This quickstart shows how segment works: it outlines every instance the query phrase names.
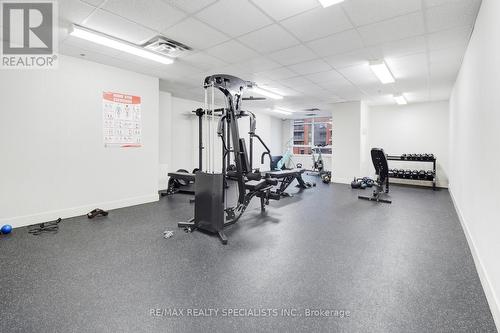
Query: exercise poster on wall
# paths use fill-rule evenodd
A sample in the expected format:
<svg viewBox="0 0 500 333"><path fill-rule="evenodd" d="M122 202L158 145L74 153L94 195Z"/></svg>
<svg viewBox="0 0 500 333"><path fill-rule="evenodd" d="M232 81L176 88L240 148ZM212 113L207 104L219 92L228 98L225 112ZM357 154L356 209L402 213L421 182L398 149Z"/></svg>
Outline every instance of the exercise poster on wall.
<svg viewBox="0 0 500 333"><path fill-rule="evenodd" d="M141 97L112 92L103 92L103 115L104 147L142 147L141 132Z"/></svg>

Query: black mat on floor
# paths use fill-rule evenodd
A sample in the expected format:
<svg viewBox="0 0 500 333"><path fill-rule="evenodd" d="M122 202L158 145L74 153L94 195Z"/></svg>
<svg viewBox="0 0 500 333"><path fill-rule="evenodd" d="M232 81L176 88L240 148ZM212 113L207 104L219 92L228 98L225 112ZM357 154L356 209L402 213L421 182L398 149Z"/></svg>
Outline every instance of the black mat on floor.
<svg viewBox="0 0 500 333"><path fill-rule="evenodd" d="M343 185L327 185L319 182L317 187L271 204L263 217L256 203L237 224L227 229L229 244L223 247L218 239L199 232L188 234L176 227L176 222L190 218L194 211L187 195L164 197L159 202L111 211L107 218L90 220L83 216L62 221L58 234L30 236L25 228L15 229L12 235L0 238L0 332L158 332L261 331L430 332L496 332L495 327L464 235L448 192L395 186L391 188L393 205L379 204L356 199L360 192ZM187 310L194 309L211 309L211 317L189 316ZM323 312L314 317L306 316L308 309L331 310L327 318ZM174 230L174 237L163 239L163 230ZM155 316L151 314L152 309L160 309Z"/></svg>

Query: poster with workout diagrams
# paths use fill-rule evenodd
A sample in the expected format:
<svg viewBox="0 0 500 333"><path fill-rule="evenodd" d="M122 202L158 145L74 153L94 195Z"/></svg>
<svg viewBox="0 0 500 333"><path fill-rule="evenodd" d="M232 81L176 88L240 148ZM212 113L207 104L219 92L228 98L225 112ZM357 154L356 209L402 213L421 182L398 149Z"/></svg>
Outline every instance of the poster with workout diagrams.
<svg viewBox="0 0 500 333"><path fill-rule="evenodd" d="M141 97L111 92L103 92L103 113L104 147L142 147L141 132Z"/></svg>

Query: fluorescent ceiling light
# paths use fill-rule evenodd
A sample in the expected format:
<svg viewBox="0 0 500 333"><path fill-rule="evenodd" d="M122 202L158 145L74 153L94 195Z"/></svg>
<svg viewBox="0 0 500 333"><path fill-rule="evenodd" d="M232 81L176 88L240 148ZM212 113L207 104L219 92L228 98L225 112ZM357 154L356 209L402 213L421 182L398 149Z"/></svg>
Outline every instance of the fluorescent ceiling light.
<svg viewBox="0 0 500 333"><path fill-rule="evenodd" d="M286 115L290 115L293 113L287 109L281 108L275 108L271 111L278 113Z"/></svg>
<svg viewBox="0 0 500 333"><path fill-rule="evenodd" d="M319 0L319 1L324 8L343 2L345 0Z"/></svg>
<svg viewBox="0 0 500 333"><path fill-rule="evenodd" d="M258 94L274 99L280 100L284 97L280 95L258 87L255 86L251 88L251 90Z"/></svg>
<svg viewBox="0 0 500 333"><path fill-rule="evenodd" d="M370 62L370 67L371 69L381 82L381 83L385 84L389 83L393 83L396 81L395 80L392 74L386 64L385 61L381 60L382 61L374 61Z"/></svg>
<svg viewBox="0 0 500 333"><path fill-rule="evenodd" d="M397 95L394 95L393 97L397 104L400 105L406 105L407 103L407 101L405 97L401 94Z"/></svg>
<svg viewBox="0 0 500 333"><path fill-rule="evenodd" d="M102 33L91 30L77 25L73 25L70 35L83 39L105 46L128 53L134 55L151 60L164 64L173 64L173 59L144 49L141 47L131 43L106 35Z"/></svg>

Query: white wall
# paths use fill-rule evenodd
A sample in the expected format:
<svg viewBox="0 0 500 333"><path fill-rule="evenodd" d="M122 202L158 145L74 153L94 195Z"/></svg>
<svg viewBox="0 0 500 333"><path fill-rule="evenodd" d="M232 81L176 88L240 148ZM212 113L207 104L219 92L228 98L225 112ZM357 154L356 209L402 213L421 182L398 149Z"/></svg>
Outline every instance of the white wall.
<svg viewBox="0 0 500 333"><path fill-rule="evenodd" d="M438 102L411 104L404 106L387 106L371 107L369 111L368 130L368 139L366 155L370 173L374 172L369 155L369 150L374 147L383 148L386 153L393 155L399 155L405 153L433 153L437 158L437 174L438 186L448 187L449 159L449 105L447 101ZM400 162L389 161L389 168L416 169L432 169L432 163Z"/></svg>
<svg viewBox="0 0 500 333"><path fill-rule="evenodd" d="M498 109L500 102L500 0L483 0L482 4L468 48L450 100L450 190L469 242L482 283L498 328L500 328L500 220L497 208L500 201L500 179L498 175L500 168L500 113Z"/></svg>
<svg viewBox="0 0 500 333"><path fill-rule="evenodd" d="M283 144L282 140L283 136L283 124L284 120L274 117L270 117L271 121L270 134L271 134L270 141L268 144L269 149L270 148L272 156L273 155L280 155L282 152L283 148Z"/></svg>
<svg viewBox="0 0 500 333"><path fill-rule="evenodd" d="M71 57L61 56L59 70L4 70L0 76L0 91L2 103L0 114L0 155L2 159L0 177L0 224L10 223L15 227L83 214L96 207L110 209L158 200L158 79L127 71ZM103 144L102 111L102 91L111 91L142 96L142 114L143 148L105 148Z"/></svg>
<svg viewBox="0 0 500 333"><path fill-rule="evenodd" d="M167 174L169 171L169 164L172 158L172 97L170 93L161 91L159 93L159 189L163 190L168 187L168 178Z"/></svg>
<svg viewBox="0 0 500 333"><path fill-rule="evenodd" d="M350 183L355 176L361 176L361 130L362 102L351 102L335 104L332 116L333 125L332 138L333 151L332 164L332 181L340 183Z"/></svg>
<svg viewBox="0 0 500 333"><path fill-rule="evenodd" d="M171 162L169 163L171 166L169 171L175 171L179 169L184 169L191 172L194 168L198 167L198 118L191 112L198 108L203 107L203 103L195 101L172 97L172 104L171 108L172 116L172 130L169 139L172 145Z"/></svg>

